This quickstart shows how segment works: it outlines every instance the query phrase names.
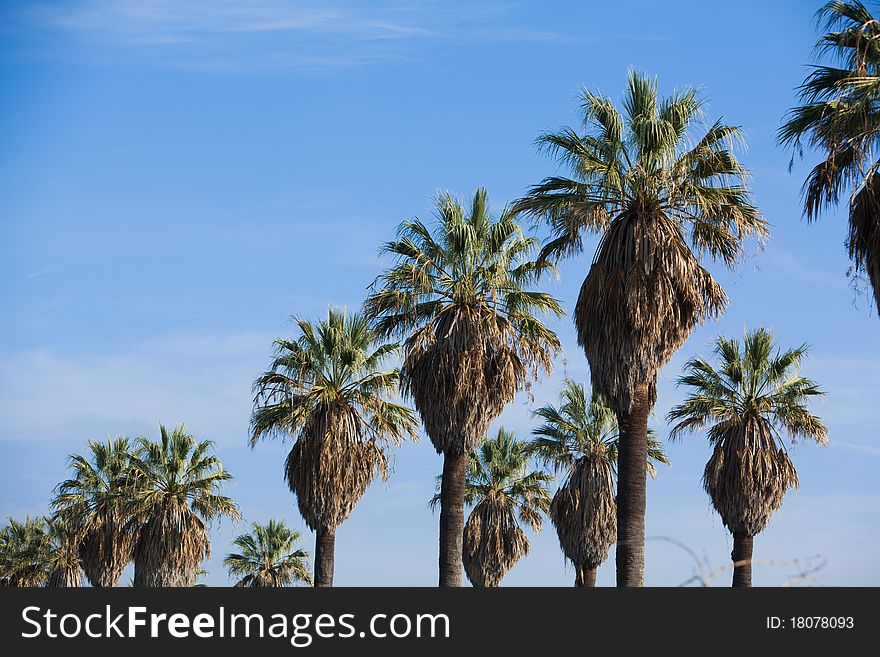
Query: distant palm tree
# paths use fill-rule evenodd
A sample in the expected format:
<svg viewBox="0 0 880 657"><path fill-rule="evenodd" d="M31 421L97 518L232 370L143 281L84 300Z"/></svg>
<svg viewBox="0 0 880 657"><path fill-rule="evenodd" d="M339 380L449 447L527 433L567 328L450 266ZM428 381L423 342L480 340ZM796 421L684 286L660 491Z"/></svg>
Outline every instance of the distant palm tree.
<svg viewBox="0 0 880 657"><path fill-rule="evenodd" d="M63 514L56 514L53 518L46 518L46 530L50 555L50 570L46 585L50 587L82 587L82 569L80 563L80 550L82 543L82 530Z"/></svg>
<svg viewBox="0 0 880 657"><path fill-rule="evenodd" d="M744 185L748 174L730 149L740 138L740 129L718 121L707 128L699 121L705 107L696 90L685 90L665 99L658 98L657 81L631 71L621 113L611 99L585 90L581 93L584 134L569 128L540 137L539 144L572 170L574 178L548 177L514 205L514 211L540 217L548 223L554 236L544 247L539 258L552 260L582 252L584 232L602 234L599 246L578 298L574 316L578 337L590 364L593 392L603 396L618 416L620 431L617 525L617 585L642 586L644 570L644 528L648 417L656 400L657 374L701 321L721 313L729 299L700 261L709 256L732 268L742 254L744 237L767 234L767 227Z"/></svg>
<svg viewBox="0 0 880 657"><path fill-rule="evenodd" d="M737 340L720 337L715 341L715 353L719 361L718 369L703 358L694 357L687 364L678 384L691 388L688 397L668 414L668 420L676 423L671 432L671 438L709 426L706 432L714 451L704 471L703 484L723 522L733 535L733 586L751 586L753 540L766 526L773 512L780 507L787 489L798 486L796 470L778 436L783 430L793 439L809 439L823 445L827 444L827 431L820 419L809 412L806 405L810 398L824 395L814 382L799 374L800 363L807 352L806 345L782 352L775 348L772 334L762 328L746 333L742 345Z"/></svg>
<svg viewBox="0 0 880 657"><path fill-rule="evenodd" d="M89 440L87 444L87 456L73 454L69 458L69 468L73 475L56 487L56 495L52 502L57 517L62 515L69 531L80 535L79 554L84 573L93 587L112 587L117 585L124 569L132 558L133 540L126 528L125 506L127 495L126 489L131 463L131 447L127 437L103 442Z"/></svg>
<svg viewBox="0 0 880 657"><path fill-rule="evenodd" d="M0 587L37 587L45 585L48 580L52 567L52 554L45 519L41 517L27 517L23 523L9 517L7 525L0 530Z"/></svg>
<svg viewBox="0 0 880 657"><path fill-rule="evenodd" d="M314 324L302 318L295 319L300 334L293 340L276 339L276 356L269 371L260 376L254 384L256 394L251 423L251 447L261 438L292 436L295 440L285 463L285 477L297 500L299 510L309 528L316 532L315 569L314 586L333 586L335 533L339 525L347 519L377 474L387 478L388 447L399 444L406 436L416 437L417 425L412 410L391 401L397 393L399 371L385 368L385 363L396 349L396 345L378 343L376 334L361 315L329 309L326 319Z"/></svg>
<svg viewBox="0 0 880 657"><path fill-rule="evenodd" d="M546 484L553 479L547 473L529 468L530 455L524 443L516 440L513 434L500 427L495 438L485 440L469 458L464 501L473 507L463 530L463 566L469 581L476 587L496 587L513 566L523 557L528 555L530 546L526 535L519 523L526 523L539 533L543 523L543 516L549 509L550 497ZM431 503L439 503L439 493Z"/></svg>
<svg viewBox="0 0 880 657"><path fill-rule="evenodd" d="M134 587L171 587L192 586L202 561L210 555L209 533L205 523L222 516L240 519L238 507L231 499L220 494L223 484L233 477L223 469L220 459L211 453L215 443L208 440L198 441L181 426L170 430L160 424L160 440L155 442L145 438L138 438L138 447L132 459L129 508L136 539L134 550Z"/></svg>
<svg viewBox="0 0 880 657"><path fill-rule="evenodd" d="M440 505L439 585L461 586L465 477L468 456L485 436L490 424L540 370L550 371L552 357L561 348L557 336L536 317L535 313L564 314L558 301L548 294L529 289L541 271L529 258L537 242L525 236L509 212L496 219L491 216L485 188L476 191L469 209L445 192L436 199L437 222L433 230L417 218L400 224L397 240L385 244L382 251L395 257L396 263L376 280L365 308L381 335L405 337L405 356L402 371L404 389L413 399L436 451L444 455Z"/></svg>
<svg viewBox="0 0 880 657"><path fill-rule="evenodd" d="M303 582L311 586L312 580L307 561L308 553L296 547L303 535L285 526L284 522L270 519L267 525L253 524L251 533L238 536L232 543L241 551L229 554L224 561L231 577L239 578L235 586L240 587L283 587L295 582Z"/></svg>
<svg viewBox="0 0 880 657"><path fill-rule="evenodd" d="M877 158L877 150L880 145L880 24L862 2L833 1L824 5L816 15L826 31L817 44L817 52L830 56L830 65L815 66L800 87L800 106L791 109L778 133L779 142L792 148L796 155L802 153L804 144L819 151L824 159L812 169L804 184L806 218L813 222L826 207L837 205L841 195L849 191L849 229L846 243L855 274L866 274L879 312L880 308L880 162Z"/></svg>
<svg viewBox="0 0 880 657"><path fill-rule="evenodd" d="M550 518L556 529L562 551L576 569L575 586L595 587L597 567L603 563L616 538L616 506L614 490L619 436L616 415L600 396L589 399L583 385L566 378L560 395L561 406L546 405L534 413L545 422L531 432L535 435L528 449L547 465L551 466L556 474L564 473L564 481L554 496L550 509ZM655 475L654 462L669 463L660 445L649 430L647 468L651 475Z"/></svg>

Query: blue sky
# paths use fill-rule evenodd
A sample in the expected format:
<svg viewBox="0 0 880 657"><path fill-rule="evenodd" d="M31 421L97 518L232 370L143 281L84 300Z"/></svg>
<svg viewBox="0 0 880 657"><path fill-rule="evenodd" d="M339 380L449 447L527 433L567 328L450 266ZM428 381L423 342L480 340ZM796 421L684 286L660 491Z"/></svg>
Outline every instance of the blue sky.
<svg viewBox="0 0 880 657"><path fill-rule="evenodd" d="M776 562L755 567L756 585L780 585L800 569L792 560L819 554L828 560L811 584L879 585L875 546L880 536L879 443L880 324L867 299L848 282L844 212L830 212L812 226L800 218L800 185L813 156L788 171L789 156L774 145L774 133L804 72L815 38L812 15L818 3L774 0L715 3L684 1L438 3L144 0L4 3L0 9L0 295L0 516L44 513L54 484L64 478L66 454L80 450L87 437L158 435L157 423L185 423L196 436L215 439L247 521L278 517L304 530L282 476L284 444L246 445L252 379L269 363L271 339L291 333L290 314L320 315L329 304L357 307L384 264L377 248L404 218L430 217L432 196L441 188L465 197L484 184L498 210L557 167L532 146L539 132L575 122L579 85L618 97L630 66L660 77L661 92L698 84L709 103L708 116L745 126L756 200L773 226L773 238L731 274L712 267L733 300L723 318L699 328L663 371L653 425L665 439L664 413L682 397L673 382L688 356L707 352L711 338L762 324L774 330L780 343L813 345L805 371L829 392L815 410L830 426L830 447L796 446L792 453L802 482L756 541L756 559ZM435 585L438 518L427 507L442 462L426 440L399 450L391 480L375 484L337 535L337 585ZM699 484L709 448L702 436L667 445L672 464L650 483L646 533L682 541L717 569L726 563L732 543ZM549 523L505 585L566 585L572 582ZM693 575L694 564L682 549L656 539L647 546L646 582L675 586ZM568 318L554 324L566 348L555 375L536 386L536 405L554 401L563 373L588 381L588 370ZM597 242L589 239L585 255L566 262L547 286L571 308ZM208 583L227 583L221 561L233 536L247 527L224 522L216 529ZM521 397L498 421L525 437L535 405ZM599 572L599 585L613 583L613 554ZM712 582L727 585L727 572Z"/></svg>

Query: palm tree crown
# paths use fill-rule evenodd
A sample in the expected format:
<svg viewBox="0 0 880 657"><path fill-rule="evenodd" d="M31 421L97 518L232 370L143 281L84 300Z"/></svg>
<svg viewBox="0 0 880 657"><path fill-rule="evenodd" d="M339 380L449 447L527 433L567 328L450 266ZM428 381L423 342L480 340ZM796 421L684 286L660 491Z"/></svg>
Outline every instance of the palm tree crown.
<svg viewBox="0 0 880 657"><path fill-rule="evenodd" d="M87 455L70 455L69 460L70 478L58 485L52 502L56 516L63 516L70 531L80 534L80 559L86 576L93 587L116 587L125 567L132 557L132 537L126 529L126 503L132 454L128 438L117 438L103 442L91 440L87 441Z"/></svg>
<svg viewBox="0 0 880 657"><path fill-rule="evenodd" d="M169 430L160 424L160 441L139 438L137 450L132 460L129 511L137 538L134 552L135 570L135 586L192 586L201 562L210 555L210 541L206 522L222 516L240 519L239 509L232 499L220 494L223 485L233 477L223 468L219 458L212 453L214 443L209 440L198 441L181 426Z"/></svg>
<svg viewBox="0 0 880 657"><path fill-rule="evenodd" d="M550 177L534 187L513 209L547 220L554 237L540 251L543 260L576 254L582 251L584 231L602 233L602 239L589 274L581 290L574 315L579 337L590 362L594 390L604 395L617 413L628 412L635 388L648 381L652 395L657 371L681 345L698 321L721 312L728 301L725 293L699 261L705 254L732 267L743 254L742 240L750 235L766 236L767 229L745 186L748 174L730 148L741 139L740 128L717 121L706 128L700 121L705 105L695 90L681 91L666 99L658 98L656 81L632 71L620 112L611 99L586 90L581 92L584 133L568 128L540 136L539 145L572 170L574 177Z"/></svg>
<svg viewBox="0 0 880 657"><path fill-rule="evenodd" d="M509 212L496 219L491 217L486 189L478 189L468 209L446 192L436 198L437 224L433 231L418 218L401 223L397 240L384 244L383 251L396 257L396 264L378 278L365 307L381 335L406 337L403 384L413 399L437 452L465 454L473 450L486 433L488 426L534 373L551 368L551 357L561 348L557 336L536 317L536 313L564 314L558 301L548 294L528 289L541 271L528 257L536 245L535 239L524 236Z"/></svg>
<svg viewBox="0 0 880 657"><path fill-rule="evenodd" d="M10 517L7 525L0 530L0 587L37 587L46 584L52 570L52 552L45 519L41 517L27 517L24 522L19 522Z"/></svg>
<svg viewBox="0 0 880 657"><path fill-rule="evenodd" d="M785 351L776 350L772 334L763 328L746 333L743 341L719 337L715 343L715 354L719 362L718 368L699 356L689 360L678 383L691 389L685 401L671 410L667 419L675 424L671 433L672 437L702 429L708 425L707 436L714 449L705 470L703 484L726 527L733 533L753 537L764 529L771 515L781 504L787 488L798 485L797 473L779 437L783 431L793 440L806 439L827 445L827 428L807 408L808 400L824 394L814 382L799 373L800 363L809 350L804 345Z"/></svg>
<svg viewBox="0 0 880 657"><path fill-rule="evenodd" d="M377 473L387 476L388 446L398 444L407 437L416 438L417 423L411 410L390 400L397 394L399 372L384 365L397 348L395 344L380 344L376 335L362 315L329 308L326 319L314 324L303 318L295 319L299 334L296 340L276 339L276 355L269 370L258 378L254 385L256 396L251 425L251 446L262 438L293 436L295 441L286 463L286 478L298 501L299 509L309 528L336 527L347 518Z"/></svg>
<svg viewBox="0 0 880 657"><path fill-rule="evenodd" d="M880 168L876 153L880 140L880 26L865 5L857 1L832 1L823 6L817 14L818 21L826 31L817 44L817 53L828 57L830 65L816 65L800 87L801 105L790 110L778 134L780 143L791 147L796 154L801 154L804 144L821 152L824 159L811 170L804 184L806 218L812 222L826 207L836 204L847 189L851 191L849 206L849 232L846 243L855 274L866 273L880 312Z"/></svg>
<svg viewBox="0 0 880 657"><path fill-rule="evenodd" d="M312 581L307 560L309 556L307 552L296 547L303 535L289 528L281 521L270 519L266 525L254 523L250 533L241 535L233 541L233 545L238 548L240 552L229 554L224 561L230 575L239 578L235 586L246 587L283 587L295 582L302 582L311 585Z"/></svg>

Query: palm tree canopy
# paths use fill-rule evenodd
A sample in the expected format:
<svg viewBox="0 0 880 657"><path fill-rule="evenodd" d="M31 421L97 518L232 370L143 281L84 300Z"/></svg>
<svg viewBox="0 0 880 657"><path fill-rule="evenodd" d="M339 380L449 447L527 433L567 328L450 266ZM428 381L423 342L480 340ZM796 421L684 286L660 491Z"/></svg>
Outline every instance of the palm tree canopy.
<svg viewBox="0 0 880 657"><path fill-rule="evenodd" d="M27 517L23 523L9 517L7 525L0 530L0 586L9 587L35 587L44 585L48 579L53 567L52 548L46 521L41 517Z"/></svg>
<svg viewBox="0 0 880 657"><path fill-rule="evenodd" d="M552 357L561 348L557 336L536 316L540 314L563 315L562 307L553 296L531 289L542 269L529 259L537 245L536 239L525 236L509 211L494 219L490 211L487 190L480 188L467 208L446 191L436 198L436 223L433 229L418 219L402 222L396 240L385 244L381 250L394 257L396 263L376 280L365 307L380 335L406 337L403 371L403 389L411 395L437 452L468 454L485 435L490 423L524 386L541 371L550 371Z"/></svg>
<svg viewBox="0 0 880 657"><path fill-rule="evenodd" d="M485 440L469 458L465 483L465 502L474 507L465 526L464 535L463 564L469 580L476 586L496 586L515 563L529 552L529 542L518 523L527 523L537 532L541 531L544 515L549 509L551 499L547 487L553 476L530 467L531 456L525 442L517 441L513 434L500 428L494 438ZM438 493L431 502L435 506L440 498Z"/></svg>
<svg viewBox="0 0 880 657"><path fill-rule="evenodd" d="M188 586L192 584L202 560L210 556L210 543L206 523L220 517L240 518L239 508L232 499L221 494L224 484L233 478L213 452L214 441L197 439L186 431L183 425L170 430L160 424L160 438L158 442L141 437L132 461L129 489L129 511L137 538L135 550L136 582L143 577L139 584L150 586Z"/></svg>
<svg viewBox="0 0 880 657"><path fill-rule="evenodd" d="M804 145L820 151L825 158L811 170L804 184L805 215L812 222L827 206L836 205L842 193L850 189L848 250L856 274L866 273L873 290L874 299L880 312L880 162L875 158L880 136L880 24L864 4L857 1L826 3L817 13L817 22L826 33L818 41L816 51L829 63L815 66L800 87L801 105L790 110L778 134L779 142L792 148L795 155L802 154Z"/></svg>
<svg viewBox="0 0 880 657"><path fill-rule="evenodd" d="M251 533L240 535L232 543L239 551L228 555L224 561L230 576L240 578L235 586L265 587L270 586L274 587L285 586L295 582L301 582L311 585L312 581L307 561L309 553L296 547L303 535L289 528L281 521L270 519L266 525L253 523Z"/></svg>
<svg viewBox="0 0 880 657"><path fill-rule="evenodd" d="M571 170L573 177L550 177L530 189L528 195L514 204L513 211L538 217L549 225L552 235L539 254L541 262L580 253L585 232L602 234L594 262L581 290L575 312L580 344L584 346L591 366L594 389L605 396L617 413L628 413L635 388L649 381L652 402L657 371L684 341L697 322L721 312L728 302L725 293L699 261L706 256L732 267L742 256L744 238L767 235L767 226L746 188L748 173L731 150L741 139L740 128L717 121L709 126L703 123L704 103L695 89L686 89L662 100L657 94L657 81L631 70L620 110L610 98L585 90L581 91L583 131L567 128L540 136L538 145Z"/></svg>
<svg viewBox="0 0 880 657"><path fill-rule="evenodd" d="M254 409L251 421L251 446L262 438L293 436L295 442L287 459L286 477L292 491L296 494L300 511L310 528L335 527L346 519L377 473L387 477L388 449L409 437L417 439L417 423L412 410L393 401L398 391L399 371L385 365L398 348L396 344L381 344L378 336L361 314L329 309L325 320L313 323L303 318L295 318L299 334L295 340L280 339L275 341L276 354L270 369L256 380Z"/></svg>
<svg viewBox="0 0 880 657"><path fill-rule="evenodd" d="M549 404L535 411L534 415L544 422L532 431L533 437L528 449L556 473L570 473L577 462L583 457L607 459L613 471L616 466L619 439L617 419L614 412L601 396L589 398L583 385L567 377L560 393L560 406ZM651 476L656 476L655 463L670 463L653 431L649 431L648 442L648 468Z"/></svg>
<svg viewBox="0 0 880 657"><path fill-rule="evenodd" d="M809 351L805 345L784 351L776 348L771 332L761 329L746 332L743 341L719 337L715 342L716 367L701 357L694 357L685 365L685 373L677 382L691 390L685 400L668 413L668 420L675 423L671 432L672 438L708 427L707 435L714 449L704 473L703 483L724 523L733 533L754 536L763 530L772 514L781 504L787 488L798 486L797 473L779 436L785 431L793 441L807 439L827 445L827 430L820 419L810 412L807 406L810 399L825 395L816 384L800 374L800 363Z"/></svg>
<svg viewBox="0 0 880 657"><path fill-rule="evenodd" d="M125 506L132 456L132 446L126 437L103 441L88 440L87 455L71 455L68 460L71 476L56 487L56 494L52 502L56 517L62 516L70 531L79 533L81 562L88 580L95 586L115 586L132 555L132 538L124 529L126 518Z"/></svg>

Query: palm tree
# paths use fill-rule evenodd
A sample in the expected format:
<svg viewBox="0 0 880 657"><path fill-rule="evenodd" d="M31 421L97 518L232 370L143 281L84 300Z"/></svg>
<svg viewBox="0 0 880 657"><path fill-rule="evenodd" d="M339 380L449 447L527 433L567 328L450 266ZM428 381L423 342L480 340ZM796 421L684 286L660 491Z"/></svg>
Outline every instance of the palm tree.
<svg viewBox="0 0 880 657"><path fill-rule="evenodd" d="M270 519L267 525L253 524L251 533L241 535L232 542L241 551L229 554L224 561L231 576L240 578L234 586L240 587L283 587L295 582L303 582L311 586L312 580L307 562L308 553L295 547L302 537L300 533L288 528L283 522Z"/></svg>
<svg viewBox="0 0 880 657"><path fill-rule="evenodd" d="M38 587L46 584L52 570L52 554L45 519L41 517L27 517L23 523L9 517L7 525L0 530L0 587Z"/></svg>
<svg viewBox="0 0 880 657"><path fill-rule="evenodd" d="M549 404L534 412L544 423L532 431L534 437L528 449L546 465L552 467L556 475L564 474L565 479L553 498L550 509L550 518L556 529L562 551L575 567L576 575L575 586L595 587L597 567L604 562L611 546L615 543L617 525L614 489L619 437L617 419L614 413L601 397L588 398L584 385L566 378L561 393L559 407ZM654 462L669 464L660 445L649 429L647 470L654 476Z"/></svg>
<svg viewBox="0 0 880 657"><path fill-rule="evenodd" d="M539 144L573 170L574 178L548 177L513 206L515 210L547 221L554 237L543 247L539 260L553 260L582 251L585 231L602 235L597 252L580 292L574 313L578 337L590 364L593 392L603 396L617 415L620 429L617 523L617 585L642 586L644 569L644 527L648 417L656 399L657 373L701 321L721 313L729 299L701 262L706 256L732 267L743 254L742 240L749 235L766 236L767 227L744 185L748 174L730 149L740 136L739 128L718 121L707 128L699 121L705 106L694 89L677 92L669 99L658 98L656 81L631 71L621 113L610 99L586 90L582 92L583 135L569 127L540 137Z"/></svg>
<svg viewBox="0 0 880 657"><path fill-rule="evenodd" d="M530 547L527 537L519 523L527 523L536 533L541 531L544 515L549 509L550 497L546 484L553 479L546 472L529 469L530 455L525 444L516 440L513 434L500 427L495 438L485 440L469 458L465 487L465 502L473 507L463 530L463 566L469 581L476 587L496 587L511 568L523 557L528 555ZM440 499L438 494L431 502L436 505Z"/></svg>
<svg viewBox="0 0 880 657"><path fill-rule="evenodd" d="M79 556L86 577L93 587L112 587L117 585L124 569L132 557L133 539L126 529L125 505L127 479L131 463L131 447L127 437L103 442L89 440L87 444L87 456L73 454L69 458L69 468L72 472L71 477L56 487L56 495L52 502L56 517L63 516L70 531L80 535Z"/></svg>
<svg viewBox="0 0 880 657"><path fill-rule="evenodd" d="M707 436L714 450L704 471L703 484L724 524L733 535L733 586L751 586L753 538L766 527L771 516L781 505L787 489L798 486L797 473L779 436L784 430L792 440L809 439L823 445L827 444L827 431L820 419L809 412L806 405L810 398L824 395L814 382L800 375L800 365L808 350L805 345L782 352L776 348L771 332L761 329L745 333L742 345L737 340L720 337L715 341L715 354L719 361L718 368L699 356L689 360L678 383L690 389L689 396L669 413L668 420L676 423L671 432L673 438L685 432L697 431L708 425Z"/></svg>
<svg viewBox="0 0 880 657"><path fill-rule="evenodd" d="M846 243L855 275L866 274L879 313L880 309L880 163L875 154L880 141L880 25L863 3L856 1L832 1L823 6L816 15L826 32L819 40L816 51L828 57L830 65L816 65L800 87L799 99L803 104L790 110L778 134L780 143L791 148L796 155L802 155L804 144L819 151L824 159L812 169L804 184L805 212L808 221L814 221L826 207L837 205L842 193L849 191L849 229Z"/></svg>
<svg viewBox="0 0 880 657"><path fill-rule="evenodd" d="M413 400L436 451L444 455L440 505L439 585L460 587L464 517L465 474L468 456L485 436L490 424L540 370L551 371L551 357L561 348L557 336L534 316L536 312L563 315L559 302L548 294L528 289L541 271L528 257L537 243L524 235L511 214L505 211L498 220L491 217L486 189L477 190L468 209L446 192L436 199L437 223L433 231L417 218L400 224L397 240L384 244L382 251L395 257L396 263L376 280L365 307L380 335L404 337L403 389Z"/></svg>
<svg viewBox="0 0 880 657"><path fill-rule="evenodd" d="M255 381L255 405L251 421L251 447L261 438L291 436L295 439L285 464L285 478L297 501L299 510L309 528L316 532L314 586L333 586L335 531L349 516L377 474L386 479L389 446L398 444L407 436L416 437L417 424L412 410L390 401L397 393L399 371L384 368L385 361L396 351L396 344L378 344L376 334L361 315L329 309L326 319L314 324L303 318L295 319L300 334L293 340L275 340L276 355L270 369Z"/></svg>
<svg viewBox="0 0 880 657"><path fill-rule="evenodd" d="M160 440L155 442L143 437L138 439L138 447L132 459L129 510L136 539L133 556L135 565L134 587L153 587L192 586L202 561L210 555L209 533L205 523L222 516L240 519L238 507L231 499L220 494L223 484L233 477L223 469L220 459L211 453L215 443L208 440L198 441L181 426L170 430L160 424Z"/></svg>
<svg viewBox="0 0 880 657"><path fill-rule="evenodd" d="M46 585L50 587L80 587L82 583L82 569L80 563L80 549L82 545L82 530L64 514L57 514L51 518L46 518L46 532L49 545L50 561L50 570Z"/></svg>

